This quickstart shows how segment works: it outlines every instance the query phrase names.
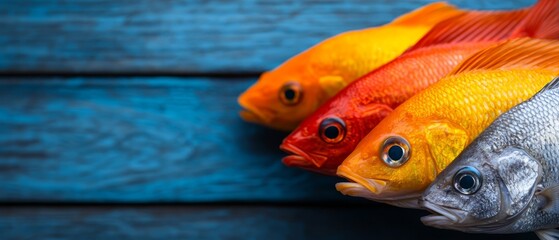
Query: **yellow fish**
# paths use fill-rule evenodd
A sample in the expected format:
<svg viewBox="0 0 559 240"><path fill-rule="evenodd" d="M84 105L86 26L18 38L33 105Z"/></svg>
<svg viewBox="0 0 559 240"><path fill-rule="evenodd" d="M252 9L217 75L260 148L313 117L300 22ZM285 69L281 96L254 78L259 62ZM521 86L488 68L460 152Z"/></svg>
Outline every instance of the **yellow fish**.
<svg viewBox="0 0 559 240"><path fill-rule="evenodd" d="M330 38L293 57L272 71L263 73L259 80L239 97L238 102L244 109L240 114L244 120L265 125L269 127L281 130L291 130L329 98L345 87L348 83L394 59L419 40L438 23L444 20L465 13L452 6L442 2L427 5L404 15L385 25L366 29L346 32Z"/></svg>
<svg viewBox="0 0 559 240"><path fill-rule="evenodd" d="M337 174L352 181L347 183L337 183L336 189L346 195L357 196L402 207L418 208L417 201L423 191L448 164L481 132L498 116L512 107L529 98L559 74L559 41L520 38L481 51L466 60L447 76L402 104L378 124L358 145L355 149L338 168Z"/></svg>

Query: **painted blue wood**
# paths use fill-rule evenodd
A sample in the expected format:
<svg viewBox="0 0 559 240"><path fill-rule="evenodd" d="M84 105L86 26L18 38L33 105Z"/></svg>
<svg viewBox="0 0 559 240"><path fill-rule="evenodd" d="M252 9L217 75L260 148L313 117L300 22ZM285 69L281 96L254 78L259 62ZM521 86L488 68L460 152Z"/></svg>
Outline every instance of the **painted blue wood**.
<svg viewBox="0 0 559 240"><path fill-rule="evenodd" d="M432 1L426 0L387 1L383 0L325 1L279 1L275 0L207 1L152 1L148 0L118 1L85 0L75 1L53 0L2 0L0 4L0 47L0 72L71 73L124 73L128 74L149 73L184 74L225 72L259 72L273 68L295 54L326 38L344 31L369 27L385 23L402 14ZM511 9L532 5L536 0L485 0L481 1L451 0L458 7L474 9Z"/></svg>
<svg viewBox="0 0 559 240"><path fill-rule="evenodd" d="M277 148L286 133L277 132L244 122L238 117L237 95L252 83L255 79L239 79L235 81L204 78L146 77L142 78L0 79L0 187L0 201L63 202L188 202L229 201L333 201L351 198L341 196L333 187L339 179L285 167L280 161L284 154Z"/></svg>
<svg viewBox="0 0 559 240"><path fill-rule="evenodd" d="M424 212L385 206L381 207L376 206L349 207L345 206L324 208L307 206L303 207L239 206L206 207L202 206L191 207L185 206L147 207L60 207L56 208L40 207L0 208L0 228L2 239L124 239L266 239L270 240L299 239L374 239L378 240L413 239L494 240L492 239L515 240L537 239L536 234L530 233L507 235L482 235L440 230L423 226L419 221L420 216L427 215Z"/></svg>

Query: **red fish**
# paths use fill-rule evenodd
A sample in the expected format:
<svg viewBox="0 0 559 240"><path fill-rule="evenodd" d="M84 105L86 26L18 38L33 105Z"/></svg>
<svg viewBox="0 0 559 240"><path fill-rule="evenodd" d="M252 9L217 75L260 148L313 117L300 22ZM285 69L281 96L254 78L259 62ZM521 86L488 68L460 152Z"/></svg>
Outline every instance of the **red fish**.
<svg viewBox="0 0 559 240"><path fill-rule="evenodd" d="M553 25L557 25L559 21L548 21L555 18L553 12L557 12L557 0L541 0L532 9L507 12L479 13L471 13L448 20L437 26L420 41L418 45L435 41L446 43L424 47L412 47L412 49L393 61L369 73L351 84L323 105L284 140L280 148L291 154L283 159L283 163L289 166L294 166L329 175L334 175L338 166L353 150L362 138L396 107L412 96L440 79L450 72L464 59L485 48L495 45L501 40L526 36L542 38L554 38L557 33Z"/></svg>

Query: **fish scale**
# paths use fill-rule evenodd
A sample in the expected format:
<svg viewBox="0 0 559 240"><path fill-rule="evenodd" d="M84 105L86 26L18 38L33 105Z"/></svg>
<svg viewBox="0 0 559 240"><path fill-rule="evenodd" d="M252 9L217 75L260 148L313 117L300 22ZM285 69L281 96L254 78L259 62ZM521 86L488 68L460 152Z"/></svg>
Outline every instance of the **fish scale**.
<svg viewBox="0 0 559 240"><path fill-rule="evenodd" d="M423 48L399 58L377 70L362 77L362 80L356 82L345 90L335 99L330 104L338 104L339 101L357 102L357 106L365 106L373 102L378 103L385 104L393 108L418 92L418 89L424 89L435 82L453 69L460 62L480 49L497 44L493 43L466 43L459 45L447 45L447 44ZM342 99L342 95L350 99ZM432 66L427 69L423 66ZM444 58L444 62L440 61Z"/></svg>
<svg viewBox="0 0 559 240"><path fill-rule="evenodd" d="M430 47L425 47L406 54L355 81L323 105L286 138L280 148L295 153L290 142L295 142L299 150L314 152L318 155L327 156L325 161L319 166L304 164L299 167L332 175L339 164L356 145L358 141L392 110L412 96L436 82L454 69L462 61L482 49L500 44L497 42L471 42L459 44L442 44ZM347 124L345 144L333 147L329 144L324 144L318 135L318 123L322 120L332 116L338 117ZM301 161L294 161L290 156L283 159L286 165L298 165Z"/></svg>
<svg viewBox="0 0 559 240"><path fill-rule="evenodd" d="M441 189L450 189L445 181L449 179L456 171L456 169L462 166L485 163L493 167L497 165L496 160L501 153L511 146L525 152L541 165L539 179L536 183L542 190L559 184L559 88L555 87L549 90L544 90L529 100L515 107L503 114L496 120L469 146L463 152L437 179L425 193L423 199L439 205L451 208L460 205L468 210L468 203L473 205L476 200L481 203L490 195L471 195L471 199L463 196L463 202L457 201L455 197L447 192L443 193ZM518 192L530 197L530 201L526 204L520 205L511 205L513 211L520 211L521 213L510 220L493 220L496 227L481 229L474 224L467 226L461 226L457 223L448 225L434 225L434 227L455 229L470 232L511 233L533 231L540 229L555 228L559 226L559 209L540 209L545 203L545 198L536 197L528 191L521 191L524 187L511 185L507 192ZM497 175L495 178L502 180L507 176ZM494 176L483 175L484 178L493 178ZM426 225L430 223L427 217ZM476 208L483 209L483 205ZM552 199L552 201L558 201L559 199ZM469 214L475 214L475 210ZM434 209L438 207L428 207Z"/></svg>
<svg viewBox="0 0 559 240"><path fill-rule="evenodd" d="M516 104L523 99L533 95L535 89L543 87L556 73L552 71L543 71L535 72L531 70L524 70L502 71L498 70L489 72L485 71L480 71L476 73L471 72L452 76L445 80L433 85L430 91L437 94L418 94L416 98L405 105L409 114L418 117L425 117L445 119L452 121L459 125L468 132L469 136L476 136L480 132L496 117L501 114L503 109L508 109ZM481 92L486 92L488 87L487 83L491 83L491 88L500 89L500 91L495 91L485 94L478 94ZM513 89L510 79L517 79ZM437 111L440 109L446 109L446 111ZM470 121L461 121L464 119L470 119Z"/></svg>
<svg viewBox="0 0 559 240"><path fill-rule="evenodd" d="M344 32L325 40L294 56L273 70L263 73L257 82L239 96L238 102L244 108L240 115L244 120L264 125L273 128L286 131L293 130L303 119L309 115L328 99L355 80L373 70L393 60L421 39L441 22L449 19L459 18L455 20L467 25L470 17L486 17L495 15L491 12L471 12L460 10L453 6L443 2L436 2L424 6L418 9L403 15L391 22L382 26ZM299 85L296 91L303 95L293 102L288 102L277 97L294 84ZM520 23L528 11L520 10L518 11L503 12L504 16L508 16L512 25ZM425 42L421 46L429 46L445 40Z"/></svg>
<svg viewBox="0 0 559 240"><path fill-rule="evenodd" d="M374 128L397 107L408 99L444 77L456 71L455 67L478 53L505 43L504 39L516 39L524 37L539 38L555 38L559 30L556 26L559 20L547 16L555 16L559 9L557 0L541 0L528 11L504 12L475 17L470 13L444 21L438 24L416 45L394 60L356 80L327 101L301 123L280 145L280 149L290 154L282 159L284 164L326 174L333 175L342 162L346 159L362 138ZM508 58L520 58L528 53L520 50L515 52L505 49ZM491 63L491 58L481 59L476 60ZM376 182L380 187L385 185L381 182ZM499 59L503 62L508 62L507 59ZM545 52L553 52L550 48ZM526 26L532 26L527 31ZM539 68L546 68L545 64ZM539 63L544 60L535 60Z"/></svg>
<svg viewBox="0 0 559 240"><path fill-rule="evenodd" d="M357 182L364 182L358 179L382 179L387 183L385 192L368 193L363 196L362 190L355 196L368 197L397 206L414 207L410 202L388 201L382 201L397 197L410 196L418 196L434 179L437 173L443 170L465 146L450 147L454 140L452 135L438 136L432 141L440 141L438 148L445 152L444 157L434 158L437 154L424 139L428 138L429 131L425 129L438 123L450 123L453 129L458 129L466 135L465 143L469 142L486 128L497 116L521 102L529 98L551 80L559 73L559 69L551 70L516 69L506 70L497 69L495 70L473 71L449 76L416 95L395 110L364 138L352 154L342 164L338 170L339 175ZM399 135L407 139L411 145L411 158L408 163L397 168L390 168L378 157L382 143L387 135ZM354 195L350 192L354 186L347 188L342 184L336 187L345 194Z"/></svg>

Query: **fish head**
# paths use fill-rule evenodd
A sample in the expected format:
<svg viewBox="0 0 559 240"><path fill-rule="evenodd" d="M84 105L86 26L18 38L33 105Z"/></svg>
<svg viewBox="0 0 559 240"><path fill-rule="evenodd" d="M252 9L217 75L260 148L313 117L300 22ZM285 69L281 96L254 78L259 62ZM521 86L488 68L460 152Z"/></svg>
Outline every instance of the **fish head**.
<svg viewBox="0 0 559 240"><path fill-rule="evenodd" d="M417 208L417 201L423 191L436 175L435 167L432 162L431 157L424 130L424 123L412 115L395 111L383 120L365 137L361 141L354 150L343 162L338 168L337 175L352 181L347 183L340 183L336 185L337 190L346 195L362 197L381 202L385 202L396 206Z"/></svg>
<svg viewBox="0 0 559 240"><path fill-rule="evenodd" d="M271 71L263 73L257 82L239 96L238 102L243 109L240 113L241 117L246 121L264 125L273 128L286 131L293 130L303 119L314 111L326 96L322 89L316 87L318 80L310 76L303 66L289 64L286 66L281 66Z"/></svg>
<svg viewBox="0 0 559 240"><path fill-rule="evenodd" d="M350 154L361 139L393 110L384 104L369 104L366 111L357 110L349 103L347 98L336 97L323 105L314 113L302 122L289 136L285 138L280 148L291 155L283 158L283 163L288 166L297 167L324 174L331 175L335 175L337 168L346 157Z"/></svg>
<svg viewBox="0 0 559 240"><path fill-rule="evenodd" d="M444 170L424 193L420 201L420 205L434 214L421 218L424 224L433 227L471 232L500 233L506 232L506 227L515 221L516 217L526 210L534 195L541 175L541 167L538 162L523 150L513 147L508 147L503 150L492 150L489 144L479 144L473 143L450 165Z"/></svg>

